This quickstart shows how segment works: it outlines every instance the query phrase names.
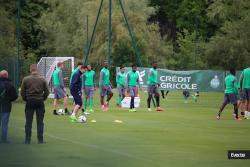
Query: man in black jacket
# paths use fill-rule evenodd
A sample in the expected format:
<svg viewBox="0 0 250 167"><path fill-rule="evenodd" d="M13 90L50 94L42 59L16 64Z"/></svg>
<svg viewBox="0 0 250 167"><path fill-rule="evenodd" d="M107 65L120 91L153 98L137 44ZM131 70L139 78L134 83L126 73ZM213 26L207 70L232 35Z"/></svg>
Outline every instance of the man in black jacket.
<svg viewBox="0 0 250 167"><path fill-rule="evenodd" d="M0 121L1 133L1 137L0 142L4 143L8 143L7 139L8 127L9 118L11 110L12 105L11 102L17 99L18 96L16 91L14 87L12 86L11 82L8 78L8 72L4 70L2 71L0 71Z"/></svg>
<svg viewBox="0 0 250 167"><path fill-rule="evenodd" d="M44 125L44 112L45 114L44 100L46 100L49 94L49 91L47 81L39 75L37 69L37 65L33 63L30 67L30 69L31 75L24 78L22 82L21 89L21 95L24 101L26 101L25 112L26 119L25 130L25 135L26 133L25 140L25 144L30 144L31 138L31 133L33 118L34 113L36 110L37 130L37 136L39 145L44 143L43 137Z"/></svg>

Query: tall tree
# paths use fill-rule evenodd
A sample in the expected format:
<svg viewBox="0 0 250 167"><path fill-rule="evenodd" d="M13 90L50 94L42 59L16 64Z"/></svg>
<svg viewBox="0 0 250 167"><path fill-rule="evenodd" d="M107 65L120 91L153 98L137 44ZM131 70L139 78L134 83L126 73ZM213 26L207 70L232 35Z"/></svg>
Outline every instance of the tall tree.
<svg viewBox="0 0 250 167"><path fill-rule="evenodd" d="M1 0L0 3L0 46L0 61L6 62L6 58L10 58L15 56L15 32L15 17L14 13L15 9L15 3L12 2L14 1ZM1 62L2 66L4 63Z"/></svg>
<svg viewBox="0 0 250 167"><path fill-rule="evenodd" d="M28 54L32 53L39 58L40 58L41 54L44 54L44 50L40 50L40 46L43 38L44 38L44 35L42 31L38 21L40 18L42 13L47 9L48 5L42 0L22 0L21 9L21 40L23 47L25 57Z"/></svg>
<svg viewBox="0 0 250 167"><path fill-rule="evenodd" d="M206 51L209 67L213 67L227 69L232 68L241 69L247 66L249 66L250 62L250 46L249 42L250 36L250 28L249 30L250 22L250 15L249 17L250 9L250 1L246 0L237 0L239 1L231 0L226 1L220 0L213 2L209 8L209 12L208 14L211 20L215 22L220 22L221 26L220 30L218 31L216 35L211 38L211 40L207 46Z"/></svg>
<svg viewBox="0 0 250 167"><path fill-rule="evenodd" d="M187 70L203 69L206 68L206 62L207 64L205 57L205 44L204 40L200 37L197 37L197 36L196 32L190 33L186 30L185 29L184 34L182 33L178 33L178 37L177 42L179 47L175 57L176 59L176 69Z"/></svg>
<svg viewBox="0 0 250 167"><path fill-rule="evenodd" d="M150 21L155 21L159 22L161 33L164 36L166 33L172 40L176 41L178 32L183 32L187 30L191 33L197 31L202 38L206 39L211 37L215 32L217 27L213 23L209 21L206 10L210 3L210 1L206 0L150 0L149 5L157 8L156 12L151 16Z"/></svg>
<svg viewBox="0 0 250 167"><path fill-rule="evenodd" d="M71 55L82 59L86 42L86 27L84 19L86 15L89 15L89 19L90 35L92 32L94 23L96 18L97 12L100 2L100 0L89 1L87 0L69 0L65 1L53 0L47 0L50 8L46 13L44 13L40 21L42 27L46 34L46 39L47 41L43 47L47 47L51 54L60 55ZM151 14L155 11L154 8L147 6L147 0L138 1L128 0L122 2L124 2L124 6L128 19L129 23L132 28L134 36L136 40L136 46L140 49L142 62L146 65L155 58L155 54L159 55L158 57L159 61L165 60L166 56L169 56L171 52L171 46L162 39L159 33L158 24L148 24L147 20ZM113 63L116 58L114 56L121 56L125 57L130 56L135 56L135 54L131 44L131 40L122 15L121 9L117 1L113 1L112 30L112 43ZM107 34L108 12L108 5L107 1L104 1L104 5L102 10L101 15L97 28L90 54L90 63L98 62L104 50L105 56L107 55ZM119 49L120 45L124 46L124 41L127 42L126 47L132 51L128 53L126 52L120 53L121 49ZM123 55L129 53L133 55ZM103 33L104 35L104 43L103 40ZM165 66L164 62L162 65Z"/></svg>

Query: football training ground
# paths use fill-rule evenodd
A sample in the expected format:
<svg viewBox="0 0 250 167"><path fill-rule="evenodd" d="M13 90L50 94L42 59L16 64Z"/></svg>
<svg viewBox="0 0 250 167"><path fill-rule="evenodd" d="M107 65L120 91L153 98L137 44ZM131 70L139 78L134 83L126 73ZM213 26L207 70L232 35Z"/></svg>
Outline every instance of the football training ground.
<svg viewBox="0 0 250 167"><path fill-rule="evenodd" d="M161 105L165 110L164 112L146 111L146 103L147 93L140 93L142 102L139 110L135 113L129 113L127 109L120 109L116 107L116 92L114 97L111 101L110 110L104 113L100 112L100 104L97 92L94 99L95 105L95 112L90 114L87 118L87 123L71 123L68 116L56 116L52 115L52 100L46 101L45 128L45 132L44 137L47 144L37 145L35 117L34 118L32 141L30 145L23 144L24 138L24 103L20 102L14 103L10 119L9 128L9 136L10 144L0 144L0 167L71 167L75 166L84 167L197 167L234 167L232 166L246 167L250 167L250 160L228 160L227 155L227 150L250 150L250 120L234 121L232 115L233 106L229 105L222 114L221 120L216 120L216 116L219 106L223 99L223 93L200 93L200 97L196 103L190 98L187 104L185 104L181 92L170 92L167 99L161 99ZM96 122L91 122L91 120L96 120ZM115 120L120 120L117 122L112 122Z"/></svg>

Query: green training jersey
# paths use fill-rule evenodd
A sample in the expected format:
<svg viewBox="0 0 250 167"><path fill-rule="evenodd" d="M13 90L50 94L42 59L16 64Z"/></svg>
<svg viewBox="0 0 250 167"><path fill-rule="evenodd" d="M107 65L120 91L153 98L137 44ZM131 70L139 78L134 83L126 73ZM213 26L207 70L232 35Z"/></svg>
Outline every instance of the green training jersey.
<svg viewBox="0 0 250 167"><path fill-rule="evenodd" d="M95 77L95 71L91 70L91 71L86 70L88 71L85 71L84 76L84 85L87 86L93 86L96 84L94 83Z"/></svg>
<svg viewBox="0 0 250 167"><path fill-rule="evenodd" d="M121 72L120 72L117 74L116 81L118 87L123 86L125 87L126 85L126 74Z"/></svg>
<svg viewBox="0 0 250 167"><path fill-rule="evenodd" d="M56 86L60 86L61 85L59 76L60 70L61 72L60 68L56 68L56 69L53 73L53 85Z"/></svg>
<svg viewBox="0 0 250 167"><path fill-rule="evenodd" d="M149 70L149 73L147 83L149 85L153 85L158 84L158 73L156 69L152 68Z"/></svg>
<svg viewBox="0 0 250 167"><path fill-rule="evenodd" d="M244 69L242 73L242 76L240 77L244 77L242 79L242 86L243 90L245 88L250 88L250 67L245 69Z"/></svg>
<svg viewBox="0 0 250 167"><path fill-rule="evenodd" d="M136 86L139 80L139 76L137 72L130 71L128 74L128 86Z"/></svg>
<svg viewBox="0 0 250 167"><path fill-rule="evenodd" d="M235 90L237 90L237 81L235 76L231 74L227 75L225 78L225 82L226 88L225 89L225 93L236 93Z"/></svg>
<svg viewBox="0 0 250 167"><path fill-rule="evenodd" d="M240 83L241 82L237 82L235 85L235 94L238 95L239 95Z"/></svg>
<svg viewBox="0 0 250 167"><path fill-rule="evenodd" d="M240 89L240 82L237 82L237 89Z"/></svg>
<svg viewBox="0 0 250 167"><path fill-rule="evenodd" d="M104 69L103 67L100 73L100 86L103 86L101 85L106 86L110 85L110 73L109 69L108 69L104 67Z"/></svg>
<svg viewBox="0 0 250 167"><path fill-rule="evenodd" d="M74 74L78 71L78 68L75 68L72 72L70 78L70 84L71 82L72 78Z"/></svg>

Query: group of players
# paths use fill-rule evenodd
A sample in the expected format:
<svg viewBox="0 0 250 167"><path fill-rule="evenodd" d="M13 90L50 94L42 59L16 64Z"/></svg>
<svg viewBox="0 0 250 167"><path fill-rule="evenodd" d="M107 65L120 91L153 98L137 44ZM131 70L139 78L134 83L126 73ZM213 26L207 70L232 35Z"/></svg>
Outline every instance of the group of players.
<svg viewBox="0 0 250 167"><path fill-rule="evenodd" d="M69 112L67 108L67 98L63 75L62 73L63 63L59 62L53 74L54 98L54 114L57 115L58 100L64 98L64 103L65 113L71 114L71 120L76 120L76 115L81 107L82 108L82 112L86 114L89 112L93 112L93 97L96 89L95 76L95 72L90 65L85 66L81 63L78 63L77 66L72 73L70 79L70 92L74 100L74 104L72 112ZM234 113L233 115L236 120L241 120L238 115L238 110L240 107L241 113L247 120L250 114L250 68L245 68L242 73L239 82L237 82L235 69L230 70L230 72L225 78L225 85L224 100L217 115L217 119L219 120L222 112L226 105L230 103L234 105ZM136 112L135 105L135 98L138 94L138 87L140 87L139 76L136 65L132 65L132 70L126 74L125 71L125 67L121 66L119 71L116 76L116 81L118 93L117 106L121 107L121 103L126 95L131 96L129 112ZM101 111L103 112L107 111L109 103L113 95L112 86L110 80L110 73L108 61L104 61L103 66L100 72L99 86L100 92ZM160 96L158 88L159 86L157 68L157 63L153 61L151 70L149 70L147 83L148 85L148 92L147 105L148 111L151 111L151 102L155 97L156 103L156 111L164 111L160 106ZM195 99L200 95L196 92ZM183 94L186 99L186 93L184 90ZM85 94L84 98L81 94ZM89 105L89 110L86 109ZM84 106L82 105L84 100Z"/></svg>
<svg viewBox="0 0 250 167"><path fill-rule="evenodd" d="M95 72L90 65L85 66L81 63L78 63L77 66L72 73L70 79L70 92L74 99L74 103L72 113L68 111L67 106L67 98L65 86L64 81L65 79L62 74L63 62L57 63L57 67L53 73L54 100L54 115L58 115L57 114L58 99L64 99L64 105L65 113L70 114L71 122L77 121L76 115L81 107L83 113L88 114L88 112L93 112L93 99L94 93L96 89L95 76ZM132 65L132 70L125 75L125 67L121 66L120 70L117 74L116 79L118 94L117 105L121 108L121 101L125 98L126 94L130 96L130 107L129 112L136 112L135 105L135 98L138 93L138 87L140 87L139 76L136 65ZM113 95L112 86L110 80L110 73L108 61L104 61L103 66L100 72L99 86L100 92L101 111L103 112L107 111L109 103ZM148 111L152 111L151 108L151 102L155 97L156 103L156 111L164 111L160 106L160 96L158 88L159 86L157 68L157 63L153 62L150 70L148 74L148 94L147 103ZM82 98L83 93L86 95ZM90 109L87 110L88 105ZM106 95L107 97L105 101Z"/></svg>
<svg viewBox="0 0 250 167"><path fill-rule="evenodd" d="M221 116L221 114L226 105L230 103L233 104L234 108L234 113L233 115L235 120L241 120L238 115L238 107L241 111L241 115L246 119L249 119L250 115L250 66L242 71L239 82L238 83L235 74L236 76L236 71L233 69L231 69L229 74L225 77L225 83L224 100L221 106L217 115L217 119L219 120Z"/></svg>

